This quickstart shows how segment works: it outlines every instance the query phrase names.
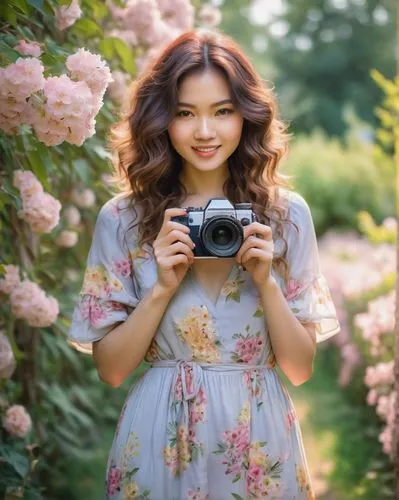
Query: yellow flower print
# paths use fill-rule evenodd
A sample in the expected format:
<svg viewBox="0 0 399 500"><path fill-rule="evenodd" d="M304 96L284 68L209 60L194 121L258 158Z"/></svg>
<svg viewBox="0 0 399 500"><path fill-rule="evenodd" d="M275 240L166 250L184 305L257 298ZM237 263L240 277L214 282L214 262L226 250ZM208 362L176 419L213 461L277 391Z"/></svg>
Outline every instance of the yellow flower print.
<svg viewBox="0 0 399 500"><path fill-rule="evenodd" d="M250 421L250 404L248 400L244 405L240 412L238 419L238 423L243 424L248 424Z"/></svg>
<svg viewBox="0 0 399 500"><path fill-rule="evenodd" d="M297 464L296 469L296 477L299 487L301 491L306 490L307 494L307 500L315 500L315 496L310 484L309 485L309 480L308 475L306 469L302 466Z"/></svg>
<svg viewBox="0 0 399 500"><path fill-rule="evenodd" d="M179 338L191 348L192 354L192 358L194 361L214 363L220 361L219 340L217 339L216 332L207 308L204 306L199 307L193 306L185 317L176 323L176 330Z"/></svg>
<svg viewBox="0 0 399 500"><path fill-rule="evenodd" d="M241 291L241 287L245 280L239 277L239 271L235 278L230 280L226 281L222 288L221 293L223 295L226 297L225 300L233 300L240 303Z"/></svg>
<svg viewBox="0 0 399 500"><path fill-rule="evenodd" d="M115 291L120 292L123 288L123 284L102 265L87 267L84 276L82 287L79 295L83 295L87 294L95 296L99 298L105 298L109 296L111 292Z"/></svg>
<svg viewBox="0 0 399 500"><path fill-rule="evenodd" d="M123 499L126 500L132 500L137 498L139 493L139 489L137 483L133 481L125 484L123 490Z"/></svg>
<svg viewBox="0 0 399 500"><path fill-rule="evenodd" d="M152 340L148 349L145 356L145 361L150 363L157 360L157 359L161 359L158 351L157 344L155 339L152 339Z"/></svg>

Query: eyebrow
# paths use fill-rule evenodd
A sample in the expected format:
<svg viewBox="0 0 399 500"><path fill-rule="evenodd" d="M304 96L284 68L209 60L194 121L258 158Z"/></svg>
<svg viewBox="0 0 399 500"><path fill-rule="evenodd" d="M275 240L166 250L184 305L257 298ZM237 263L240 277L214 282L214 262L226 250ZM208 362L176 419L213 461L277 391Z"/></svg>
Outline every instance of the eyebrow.
<svg viewBox="0 0 399 500"><path fill-rule="evenodd" d="M223 104L233 104L233 101L230 99L226 99L219 101L212 104L211 103L211 107L215 107L219 106ZM177 105L186 107L195 108L196 106L190 103L178 102Z"/></svg>

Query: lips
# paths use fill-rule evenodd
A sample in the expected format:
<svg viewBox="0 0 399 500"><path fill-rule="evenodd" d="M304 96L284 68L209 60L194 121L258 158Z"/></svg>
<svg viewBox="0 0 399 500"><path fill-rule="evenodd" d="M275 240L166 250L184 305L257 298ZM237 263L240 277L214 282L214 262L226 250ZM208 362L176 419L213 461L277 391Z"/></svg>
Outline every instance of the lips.
<svg viewBox="0 0 399 500"><path fill-rule="evenodd" d="M208 152L213 151L219 147L221 146L217 145L214 145L216 146L209 146L193 147L193 149L194 149L201 152Z"/></svg>

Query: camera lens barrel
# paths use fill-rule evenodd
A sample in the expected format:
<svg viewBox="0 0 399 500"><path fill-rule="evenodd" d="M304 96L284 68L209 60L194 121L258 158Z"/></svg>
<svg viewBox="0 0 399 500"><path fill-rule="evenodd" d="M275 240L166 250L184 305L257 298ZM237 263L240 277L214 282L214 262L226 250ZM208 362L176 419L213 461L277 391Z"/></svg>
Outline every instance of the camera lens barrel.
<svg viewBox="0 0 399 500"><path fill-rule="evenodd" d="M243 232L243 228L238 220L230 216L218 216L216 215L206 220L201 227L199 235L200 240L203 246L209 254L218 257L232 257L236 255L243 242L244 237Z"/></svg>

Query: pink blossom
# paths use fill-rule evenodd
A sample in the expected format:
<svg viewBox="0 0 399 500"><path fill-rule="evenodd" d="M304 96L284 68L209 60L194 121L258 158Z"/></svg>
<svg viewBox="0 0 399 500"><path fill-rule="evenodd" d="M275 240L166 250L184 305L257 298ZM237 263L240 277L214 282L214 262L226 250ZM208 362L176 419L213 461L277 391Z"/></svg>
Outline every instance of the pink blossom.
<svg viewBox="0 0 399 500"><path fill-rule="evenodd" d="M19 437L25 437L30 430L32 425L31 418L29 414L26 410L24 406L20 405L12 405L7 409L3 418L3 426L7 431L11 435Z"/></svg>
<svg viewBox="0 0 399 500"><path fill-rule="evenodd" d="M16 366L16 362L10 342L8 338L4 333L4 332L0 330L0 379L10 378L14 371Z"/></svg>
<svg viewBox="0 0 399 500"><path fill-rule="evenodd" d="M75 246L78 240L78 233L75 231L67 230L63 230L58 236L55 240L55 243L59 246L65 247L69 248Z"/></svg>
<svg viewBox="0 0 399 500"><path fill-rule="evenodd" d="M72 193L71 194L71 199L78 207L83 208L91 208L95 203L95 196L94 192L90 189L87 188L82 190L77 189L73 189Z"/></svg>
<svg viewBox="0 0 399 500"><path fill-rule="evenodd" d="M19 266L9 265L5 265L5 274L4 279L0 279L0 292L7 294L9 294L20 282L19 270Z"/></svg>
<svg viewBox="0 0 399 500"><path fill-rule="evenodd" d="M38 194L42 194L43 190L42 186L38 180L34 173L28 170L15 170L13 177L13 186L19 188L21 195L25 198Z"/></svg>
<svg viewBox="0 0 399 500"><path fill-rule="evenodd" d="M28 280L24 280L10 293L11 309L15 317L24 319L30 326L37 327L44 327L49 326L55 322L59 313L59 308L57 300L53 297L47 297L42 289L35 283Z"/></svg>
<svg viewBox="0 0 399 500"><path fill-rule="evenodd" d="M81 215L77 207L73 205L68 206L64 211L64 216L68 225L73 227L79 225L81 221Z"/></svg>
<svg viewBox="0 0 399 500"><path fill-rule="evenodd" d="M68 57L66 61L66 65L71 75L72 79L83 81L88 85L93 94L102 97L108 85L113 79L110 70L105 61L103 61L99 55L93 53L81 47L76 53Z"/></svg>
<svg viewBox="0 0 399 500"><path fill-rule="evenodd" d="M82 13L78 0L72 0L69 6L63 6L55 10L56 25L59 30L62 31L70 27L81 17Z"/></svg>
<svg viewBox="0 0 399 500"><path fill-rule="evenodd" d="M28 97L33 93L42 89L45 81L43 76L44 68L41 62L36 58L18 58L16 62L11 64L4 68L0 68L0 93L2 96L11 97L18 101Z"/></svg>
<svg viewBox="0 0 399 500"><path fill-rule="evenodd" d="M20 40L13 48L21 54L23 55L27 55L35 57L40 57L40 56L42 52L41 47L39 43L34 41Z"/></svg>
<svg viewBox="0 0 399 500"><path fill-rule="evenodd" d="M113 466L109 469L107 481L107 494L111 496L113 495L117 492L117 488L119 487L122 476L122 473L120 468Z"/></svg>
<svg viewBox="0 0 399 500"><path fill-rule="evenodd" d="M396 231L397 229L397 220L393 217L388 217L383 220L382 226L389 231Z"/></svg>
<svg viewBox="0 0 399 500"><path fill-rule="evenodd" d="M368 366L366 369L366 374L364 379L365 385L371 388L379 384L392 384L394 380L394 362L393 360L389 362L381 362L374 366Z"/></svg>
<svg viewBox="0 0 399 500"><path fill-rule="evenodd" d="M206 26L210 27L214 27L220 24L222 17L220 10L215 7L211 4L203 4L199 12L198 16L200 23Z"/></svg>
<svg viewBox="0 0 399 500"><path fill-rule="evenodd" d="M131 77L126 73L118 70L114 70L112 74L113 81L108 85L107 91L111 99L115 101L120 104L123 103L127 95L128 87L128 83Z"/></svg>
<svg viewBox="0 0 399 500"><path fill-rule="evenodd" d="M95 133L95 117L102 104L101 98L97 95L93 95L86 83L82 81L75 82L66 75L58 77L50 77L45 81L44 90L46 101L43 105L34 103L30 105L29 120L39 140L48 146L58 145L64 141L77 145L82 145L84 141Z"/></svg>
<svg viewBox="0 0 399 500"><path fill-rule="evenodd" d="M367 404L371 406L376 404L378 400L378 395L376 391L377 390L372 389L368 392L367 397Z"/></svg>
<svg viewBox="0 0 399 500"><path fill-rule="evenodd" d="M162 19L171 27L184 31L191 29L194 24L194 19L195 9L189 0L176 0L172 2L168 0L157 0L157 3L160 10Z"/></svg>

